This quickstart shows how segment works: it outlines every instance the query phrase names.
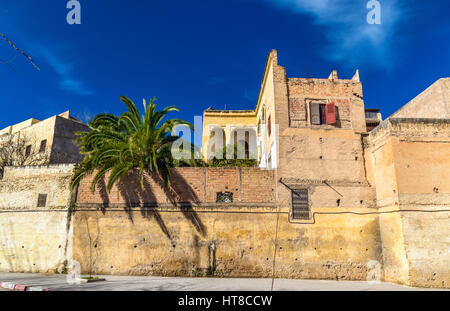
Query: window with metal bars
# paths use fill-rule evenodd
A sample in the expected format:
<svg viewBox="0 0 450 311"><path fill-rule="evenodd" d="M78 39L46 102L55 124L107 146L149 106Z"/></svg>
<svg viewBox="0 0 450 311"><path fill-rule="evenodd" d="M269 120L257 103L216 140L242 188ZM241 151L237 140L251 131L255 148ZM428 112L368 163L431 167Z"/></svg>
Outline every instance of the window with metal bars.
<svg viewBox="0 0 450 311"><path fill-rule="evenodd" d="M216 204L217 203L232 203L233 201L233 193L231 192L217 192Z"/></svg>
<svg viewBox="0 0 450 311"><path fill-rule="evenodd" d="M295 219L309 219L310 217L309 199L308 190L306 189L293 189L291 190L292 194L292 218Z"/></svg>

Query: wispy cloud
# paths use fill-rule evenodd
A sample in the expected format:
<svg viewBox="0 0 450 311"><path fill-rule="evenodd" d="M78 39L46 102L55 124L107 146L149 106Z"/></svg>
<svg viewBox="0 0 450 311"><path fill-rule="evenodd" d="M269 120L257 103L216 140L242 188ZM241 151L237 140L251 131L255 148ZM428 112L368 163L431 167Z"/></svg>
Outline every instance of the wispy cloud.
<svg viewBox="0 0 450 311"><path fill-rule="evenodd" d="M94 94L93 92L86 88L84 82L78 79L74 75L74 67L73 63L64 56L60 48L52 47L52 48L45 46L41 45L37 45L32 48L34 56L36 60L40 59L48 63L59 77L59 86L62 90L81 95L85 96Z"/></svg>
<svg viewBox="0 0 450 311"><path fill-rule="evenodd" d="M300 14L307 14L313 17L314 23L324 28L326 37L330 44L319 53L325 58L334 61L343 61L356 63L367 62L375 62L379 65L389 67L393 62L395 57L392 46L395 38L395 32L400 18L406 16L406 11L403 5L403 0L379 0L381 7L381 24L367 24L367 15L370 11L366 6L369 0L260 0L275 6L287 9Z"/></svg>

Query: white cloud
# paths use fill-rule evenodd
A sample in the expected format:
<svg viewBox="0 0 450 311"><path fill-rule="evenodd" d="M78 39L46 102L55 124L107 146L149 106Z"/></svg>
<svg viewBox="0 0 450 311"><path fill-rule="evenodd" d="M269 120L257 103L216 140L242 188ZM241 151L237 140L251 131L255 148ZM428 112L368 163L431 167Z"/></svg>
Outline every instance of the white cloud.
<svg viewBox="0 0 450 311"><path fill-rule="evenodd" d="M379 65L389 67L392 63L394 59L394 55L392 47L395 38L394 36L397 25L401 17L404 17L406 13L402 5L403 0L379 0L381 7L381 24L368 24L366 18L370 10L366 7L369 0L261 0L275 6L290 10L296 13L311 15L314 19L314 23L324 28L326 37L330 44L319 53L328 60L358 64L365 62L375 62Z"/></svg>
<svg viewBox="0 0 450 311"><path fill-rule="evenodd" d="M84 82L80 80L75 78L73 72L73 63L63 56L60 56L64 53L58 53L58 48L50 48L46 46L38 45L32 48L34 55L35 59L41 58L43 60L48 63L59 77L59 86L62 90L84 96L93 94L93 92L86 88Z"/></svg>

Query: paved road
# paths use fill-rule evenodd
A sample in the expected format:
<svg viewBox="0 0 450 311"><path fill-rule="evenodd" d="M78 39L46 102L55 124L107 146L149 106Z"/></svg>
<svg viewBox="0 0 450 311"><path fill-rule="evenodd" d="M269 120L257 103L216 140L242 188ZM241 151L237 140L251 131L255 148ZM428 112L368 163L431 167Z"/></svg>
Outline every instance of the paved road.
<svg viewBox="0 0 450 311"><path fill-rule="evenodd" d="M270 290L271 279L246 279L216 278L174 278L152 277L112 276L104 276L105 282L74 284L67 284L65 275L24 274L14 273L0 273L0 282L12 282L18 284L32 286L39 286L53 290L60 291L93 291L97 290L106 291L119 291L123 290L128 291L265 291ZM291 290L296 291L313 291L328 290L333 291L337 290L354 291L371 291L375 290L388 291L422 290L418 288L412 288L389 283L377 283L341 281L297 280L277 279L274 285L274 290L281 291Z"/></svg>

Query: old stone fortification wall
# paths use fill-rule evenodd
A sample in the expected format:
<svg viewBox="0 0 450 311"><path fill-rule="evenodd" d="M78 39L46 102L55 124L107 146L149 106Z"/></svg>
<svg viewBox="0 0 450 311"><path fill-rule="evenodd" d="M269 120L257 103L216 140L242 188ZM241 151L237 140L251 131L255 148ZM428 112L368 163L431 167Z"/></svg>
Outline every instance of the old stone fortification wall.
<svg viewBox="0 0 450 311"><path fill-rule="evenodd" d="M318 208L313 210L322 213L315 216L315 224L307 220L305 224L289 222L289 208L281 208L275 204L275 172L246 168L237 169L191 168L183 168L172 171L177 179L177 191L183 199L176 201L198 198L197 202L177 207L170 204L160 187L147 175L144 182L151 191L133 193L123 190L118 199L116 188L109 196L101 191L93 195L89 190L89 179L80 185L77 208L74 214L74 258L81 263L82 271L100 274L119 274L181 276L204 275L254 277L268 277L272 275L274 255L276 259L275 272L276 277L295 278L366 280L374 261L381 262L381 250L377 215L332 214L343 210L336 208ZM232 204L216 204L216 192L232 191L235 199ZM368 209L354 208L345 211L362 212ZM273 244L278 233L277 245ZM158 207L152 207L158 201Z"/></svg>
<svg viewBox="0 0 450 311"><path fill-rule="evenodd" d="M242 206L236 204L231 206L214 206L194 208L187 210L162 206L154 209L136 208L127 211L120 207L108 208L104 211L80 207L74 216L74 258L80 262L84 273L145 275L184 276L206 275L242 277L270 277L272 272L274 253L276 247L276 277L288 278L366 280L373 260L381 262L377 217L372 215L365 216L347 215L316 215L316 225L296 224L288 222L288 212L282 210L278 216L276 207L264 205ZM275 247L277 215L279 218L278 239ZM329 212L337 212L337 209L325 209Z"/></svg>
<svg viewBox="0 0 450 311"><path fill-rule="evenodd" d="M380 231L383 248L383 260L386 279L416 286L439 287L450 287L450 211L450 121L431 119L388 119L376 130L370 134L370 146L367 153L373 162L377 199L380 210Z"/></svg>
<svg viewBox="0 0 450 311"><path fill-rule="evenodd" d="M54 165L50 166L11 168L6 168L4 177L0 182L0 271L19 272L52 272L61 266L70 254L70 244L68 238L71 229L67 226L68 216L68 208L70 199L69 182L73 169L73 165ZM39 193L46 195L45 206L37 207Z"/></svg>
<svg viewBox="0 0 450 311"><path fill-rule="evenodd" d="M438 193L425 197L435 203L425 205L411 202L411 196L399 204L392 203L397 197L386 199L390 184L375 178L377 186L385 184L385 189L377 193L377 201L387 203L380 209L363 207L358 201L354 207L343 201L344 207L334 207L315 203L312 207L313 219L303 221L291 220L289 198L278 191L279 177L276 171L247 168L181 168L172 170L174 193L164 193L157 180L145 175L143 191L136 175L132 175L119 193L116 188L108 195L101 184L94 194L89 189L90 179L83 181L79 188L75 210L70 218L68 210L71 195L68 187L72 166L61 166L7 169L4 179L0 181L0 271L51 272L61 267L66 259L73 258L80 262L84 273L179 276L200 276L271 277L275 260L275 276L286 278L365 280L379 272L385 280L418 286L448 287L448 234L449 222L448 213L400 212L395 211L417 209L431 211L448 207L447 175L440 174L429 184L440 188ZM387 135L392 142L371 147L369 156L377 160L374 168L388 167L393 162L393 174L388 179L395 177L398 198L402 198L414 184L403 184L399 168L403 164L415 167L424 161L408 153L412 138L407 142L392 143L397 138ZM446 148L442 137L435 137L436 142L428 143L430 154L439 163L447 163L443 156L434 156L433 147ZM233 203L216 203L217 192L233 192ZM38 193L48 195L45 207L36 207ZM335 190L351 196L352 188L331 184ZM388 156L400 152L406 152L401 162L392 161ZM327 190L334 192L330 186L317 185Z"/></svg>

